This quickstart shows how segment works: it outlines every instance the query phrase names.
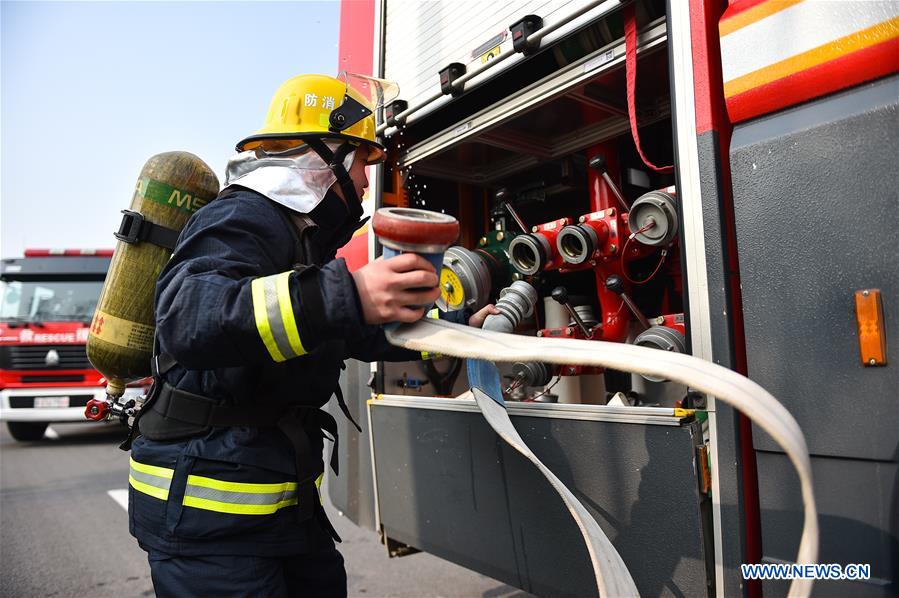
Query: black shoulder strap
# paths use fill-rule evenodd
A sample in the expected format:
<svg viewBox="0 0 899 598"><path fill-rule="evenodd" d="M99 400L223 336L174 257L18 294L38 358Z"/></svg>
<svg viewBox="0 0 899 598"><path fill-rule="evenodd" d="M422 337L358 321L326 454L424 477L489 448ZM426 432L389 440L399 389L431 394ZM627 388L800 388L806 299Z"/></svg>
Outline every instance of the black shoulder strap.
<svg viewBox="0 0 899 598"><path fill-rule="evenodd" d="M273 201L279 215L291 234L294 245L293 263L301 263L305 257L305 251L302 243L301 234L291 216L290 210L286 207Z"/></svg>
<svg viewBox="0 0 899 598"><path fill-rule="evenodd" d="M315 224L308 215L295 212L284 206L273 202L284 222L290 231L294 244L293 265L294 269L318 263L319 254L314 245L308 242L310 237L306 233L307 229L314 228Z"/></svg>

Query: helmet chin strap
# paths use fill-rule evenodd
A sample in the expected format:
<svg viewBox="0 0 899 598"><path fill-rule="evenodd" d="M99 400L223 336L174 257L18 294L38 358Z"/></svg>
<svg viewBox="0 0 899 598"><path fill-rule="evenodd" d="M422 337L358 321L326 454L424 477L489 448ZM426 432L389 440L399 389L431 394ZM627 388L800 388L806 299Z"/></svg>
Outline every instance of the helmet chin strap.
<svg viewBox="0 0 899 598"><path fill-rule="evenodd" d="M349 212L358 216L362 214L361 202L349 173L343 165L344 158L355 148L350 143L343 143L334 152L319 138L309 138L304 140L310 148L317 153L333 172L342 191Z"/></svg>

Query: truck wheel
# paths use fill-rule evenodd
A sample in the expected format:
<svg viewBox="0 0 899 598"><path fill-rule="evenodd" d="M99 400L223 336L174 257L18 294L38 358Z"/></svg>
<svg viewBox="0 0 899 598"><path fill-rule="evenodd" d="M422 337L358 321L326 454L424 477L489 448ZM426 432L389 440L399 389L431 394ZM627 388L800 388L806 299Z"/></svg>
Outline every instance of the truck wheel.
<svg viewBox="0 0 899 598"><path fill-rule="evenodd" d="M18 441L34 441L39 440L43 437L48 426L48 422L7 422L8 429L13 438Z"/></svg>

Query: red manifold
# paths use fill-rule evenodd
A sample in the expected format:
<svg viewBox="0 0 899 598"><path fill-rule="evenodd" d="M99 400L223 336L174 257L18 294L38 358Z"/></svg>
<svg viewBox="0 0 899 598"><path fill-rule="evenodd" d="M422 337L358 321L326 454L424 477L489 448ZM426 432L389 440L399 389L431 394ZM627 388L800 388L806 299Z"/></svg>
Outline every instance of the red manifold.
<svg viewBox="0 0 899 598"><path fill-rule="evenodd" d="M669 314L649 319L650 324L664 326L680 332L682 335L686 335L685 319L683 313L676 314Z"/></svg>

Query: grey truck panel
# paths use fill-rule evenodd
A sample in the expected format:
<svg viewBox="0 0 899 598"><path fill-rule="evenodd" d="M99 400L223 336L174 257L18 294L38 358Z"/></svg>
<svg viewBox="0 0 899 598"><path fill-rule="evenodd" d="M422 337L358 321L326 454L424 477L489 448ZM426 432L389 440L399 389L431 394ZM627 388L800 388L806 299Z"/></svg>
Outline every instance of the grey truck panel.
<svg viewBox="0 0 899 598"><path fill-rule="evenodd" d="M784 403L805 431L811 454L893 461L899 439L899 194L899 78L892 77L736 127L730 152L749 375ZM864 288L880 288L883 297L890 363L887 367L864 367L860 362L853 293ZM758 449L777 450L772 440L758 431L754 441Z"/></svg>
<svg viewBox="0 0 899 598"><path fill-rule="evenodd" d="M385 533L392 538L539 595L595 596L596 586L583 538L558 495L534 467L497 437L478 412L452 411L400 406L380 406L376 400L371 407L380 516ZM703 511L695 473L696 423L678 426L511 416L524 440L595 516L628 565L642 595L705 596L707 580L703 540Z"/></svg>

